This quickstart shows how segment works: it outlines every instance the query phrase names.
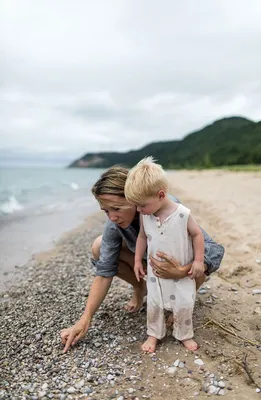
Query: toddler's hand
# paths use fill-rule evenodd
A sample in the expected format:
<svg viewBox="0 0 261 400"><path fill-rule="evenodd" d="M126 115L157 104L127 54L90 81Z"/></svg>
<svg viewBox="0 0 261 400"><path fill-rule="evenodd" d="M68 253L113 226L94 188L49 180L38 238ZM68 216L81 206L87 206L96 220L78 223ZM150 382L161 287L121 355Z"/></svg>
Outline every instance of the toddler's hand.
<svg viewBox="0 0 261 400"><path fill-rule="evenodd" d="M142 279L145 275L145 273L142 262L135 262L134 268L134 272L136 277L139 283L140 279Z"/></svg>
<svg viewBox="0 0 261 400"><path fill-rule="evenodd" d="M203 275L205 271L204 262L194 261L190 270L188 273L191 279L199 278L199 277L203 276Z"/></svg>

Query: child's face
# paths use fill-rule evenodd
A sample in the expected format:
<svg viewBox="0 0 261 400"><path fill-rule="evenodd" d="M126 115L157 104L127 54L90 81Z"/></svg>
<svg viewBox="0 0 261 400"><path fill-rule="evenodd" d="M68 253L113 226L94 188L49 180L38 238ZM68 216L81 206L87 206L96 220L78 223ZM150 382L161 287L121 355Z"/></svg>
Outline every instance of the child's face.
<svg viewBox="0 0 261 400"><path fill-rule="evenodd" d="M136 205L137 207L137 211L144 215L150 215L156 213L160 208L162 204L161 205L161 200L158 195L153 197L148 198L141 203Z"/></svg>

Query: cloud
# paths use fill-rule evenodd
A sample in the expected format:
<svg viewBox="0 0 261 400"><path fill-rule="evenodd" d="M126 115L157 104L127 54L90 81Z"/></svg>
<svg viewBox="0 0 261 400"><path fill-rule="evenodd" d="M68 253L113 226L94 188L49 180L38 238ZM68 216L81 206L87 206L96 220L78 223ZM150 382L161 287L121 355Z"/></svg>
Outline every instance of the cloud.
<svg viewBox="0 0 261 400"><path fill-rule="evenodd" d="M113 3L99 0L92 2L62 0L41 2L5 0L0 18L1 58L0 76L2 80L0 96L0 155L16 154L28 159L37 153L39 158L65 161L78 157L86 152L109 151L122 151L140 147L153 141L177 139L222 116L241 115L256 120L261 119L261 57L259 49L261 40L261 29L259 18L261 7L259 0L218 2L184 0L183 2L168 0L159 1L114 0Z"/></svg>

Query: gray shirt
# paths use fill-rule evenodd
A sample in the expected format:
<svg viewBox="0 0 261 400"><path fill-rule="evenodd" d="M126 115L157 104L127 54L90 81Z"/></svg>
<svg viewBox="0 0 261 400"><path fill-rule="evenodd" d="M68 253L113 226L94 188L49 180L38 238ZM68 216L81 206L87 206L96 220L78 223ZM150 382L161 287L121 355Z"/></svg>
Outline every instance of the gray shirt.
<svg viewBox="0 0 261 400"><path fill-rule="evenodd" d="M135 253L136 243L139 231L139 213L137 213L131 225L124 229L120 227L116 224L109 220L106 223L103 233L99 260L93 260L93 263L96 267L96 276L111 277L117 275L118 269L118 263L123 239L131 252ZM218 269L222 260L224 253L224 247L218 244L201 228L204 237L205 249L204 261L207 266L206 275L209 275ZM175 202L180 203L180 201L172 196L170 196ZM146 255L144 255L144 259L146 260Z"/></svg>

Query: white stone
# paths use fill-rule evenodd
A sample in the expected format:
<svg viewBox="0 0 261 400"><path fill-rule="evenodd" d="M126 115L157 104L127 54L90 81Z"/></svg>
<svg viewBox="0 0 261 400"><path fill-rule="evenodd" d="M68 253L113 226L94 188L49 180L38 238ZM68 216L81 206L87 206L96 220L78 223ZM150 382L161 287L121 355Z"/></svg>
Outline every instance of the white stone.
<svg viewBox="0 0 261 400"><path fill-rule="evenodd" d="M39 391L38 393L38 397L41 398L45 396L46 395L46 391Z"/></svg>
<svg viewBox="0 0 261 400"><path fill-rule="evenodd" d="M256 393L260 393L261 391L261 389L260 388L256 388Z"/></svg>
<svg viewBox="0 0 261 400"><path fill-rule="evenodd" d="M45 382L42 386L42 390L44 390L48 388L48 383Z"/></svg>
<svg viewBox="0 0 261 400"><path fill-rule="evenodd" d="M221 380L221 381L218 382L218 386L221 388L225 388L225 382Z"/></svg>
<svg viewBox="0 0 261 400"><path fill-rule="evenodd" d="M78 390L79 389L84 386L84 380L82 380L78 382L75 386Z"/></svg>
<svg viewBox="0 0 261 400"><path fill-rule="evenodd" d="M177 367L170 367L168 368L167 368L166 372L171 375L174 375L176 373Z"/></svg>
<svg viewBox="0 0 261 400"><path fill-rule="evenodd" d="M261 289L253 289L252 292L253 295L260 294L261 294Z"/></svg>
<svg viewBox="0 0 261 400"><path fill-rule="evenodd" d="M75 388L71 386L72 387L70 387L66 390L68 391L66 392L71 394L75 392L77 390Z"/></svg>
<svg viewBox="0 0 261 400"><path fill-rule="evenodd" d="M136 390L132 388L129 388L128 391L129 394L131 394L135 392Z"/></svg>
<svg viewBox="0 0 261 400"><path fill-rule="evenodd" d="M195 359L194 362L196 364L200 366L204 365L204 363L201 359L197 358L199 359Z"/></svg>
<svg viewBox="0 0 261 400"><path fill-rule="evenodd" d="M212 395L210 394L216 394L219 389L215 386L214 385L210 385L208 389L208 394Z"/></svg>
<svg viewBox="0 0 261 400"><path fill-rule="evenodd" d="M113 380L114 378L114 376L112 374L108 374L107 377L108 380Z"/></svg>
<svg viewBox="0 0 261 400"><path fill-rule="evenodd" d="M224 389L221 389L218 391L218 395L224 395L225 393Z"/></svg>
<svg viewBox="0 0 261 400"><path fill-rule="evenodd" d="M178 367L178 366L180 362L180 360L179 359L175 360L175 362L173 364L173 366Z"/></svg>

